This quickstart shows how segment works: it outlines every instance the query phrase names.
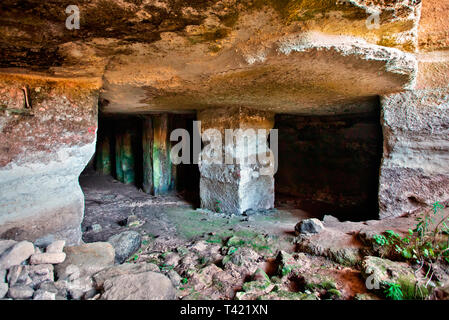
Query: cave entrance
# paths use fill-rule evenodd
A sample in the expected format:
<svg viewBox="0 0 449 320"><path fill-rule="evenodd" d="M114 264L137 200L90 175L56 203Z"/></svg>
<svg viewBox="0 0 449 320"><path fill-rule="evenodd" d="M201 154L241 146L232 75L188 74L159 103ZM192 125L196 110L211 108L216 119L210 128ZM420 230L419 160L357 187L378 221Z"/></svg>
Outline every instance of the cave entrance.
<svg viewBox="0 0 449 320"><path fill-rule="evenodd" d="M125 114L99 115L98 123L96 153L80 178L80 183L82 187L94 188L101 185L101 180L106 176L114 179L115 189L126 186L127 189L134 188L153 196L174 195L180 196L194 207L199 207L199 174L198 165L192 163L174 165L170 158L171 147L178 142L170 142L170 134L174 129L181 128L186 130L192 135L194 114L163 114L129 115Z"/></svg>
<svg viewBox="0 0 449 320"><path fill-rule="evenodd" d="M302 116L282 114L276 116L275 126L279 131L279 167L275 176L276 206L291 205L321 219L325 215L331 215L341 220L360 221L378 218L378 191L379 171L382 154L382 133L379 108L375 111L359 114L324 116Z"/></svg>

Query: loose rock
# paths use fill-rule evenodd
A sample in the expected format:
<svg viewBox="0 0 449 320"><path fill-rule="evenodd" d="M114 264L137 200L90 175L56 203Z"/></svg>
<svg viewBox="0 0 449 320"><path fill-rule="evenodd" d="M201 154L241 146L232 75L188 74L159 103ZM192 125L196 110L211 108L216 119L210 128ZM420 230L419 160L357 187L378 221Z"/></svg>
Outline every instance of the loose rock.
<svg viewBox="0 0 449 320"><path fill-rule="evenodd" d="M134 231L125 231L125 232L115 235L109 238L107 242L111 243L115 250L115 262L120 264L126 261L133 254L140 248L142 239L139 233Z"/></svg>
<svg viewBox="0 0 449 320"><path fill-rule="evenodd" d="M45 253L33 254L30 259L30 263L33 264L58 264L64 262L66 255L64 252L57 252L53 253L52 252L48 253Z"/></svg>
<svg viewBox="0 0 449 320"><path fill-rule="evenodd" d="M306 219L299 222L295 227L295 233L296 235L303 234L313 234L321 232L324 228L324 226L321 221L315 218L310 218L312 219Z"/></svg>
<svg viewBox="0 0 449 320"><path fill-rule="evenodd" d="M3 253L0 257L0 269L8 269L15 265L19 265L30 257L35 251L33 243L26 241L21 242L17 243L12 246L3 252Z"/></svg>
<svg viewBox="0 0 449 320"><path fill-rule="evenodd" d="M9 288L8 295L10 298L17 299L28 299L33 297L34 291L31 287L27 286L17 285L18 286L13 286Z"/></svg>

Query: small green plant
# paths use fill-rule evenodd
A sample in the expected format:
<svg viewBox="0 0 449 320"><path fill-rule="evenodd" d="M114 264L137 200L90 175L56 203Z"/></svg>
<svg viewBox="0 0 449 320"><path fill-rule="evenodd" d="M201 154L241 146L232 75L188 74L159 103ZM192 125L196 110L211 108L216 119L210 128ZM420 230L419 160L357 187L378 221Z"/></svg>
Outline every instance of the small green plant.
<svg viewBox="0 0 449 320"><path fill-rule="evenodd" d="M287 265L283 267L281 271L283 277L284 276L285 276L291 273L292 269L292 267Z"/></svg>
<svg viewBox="0 0 449 320"><path fill-rule="evenodd" d="M211 243L217 243L221 244L222 243L222 239L218 239L210 238L206 240L206 242Z"/></svg>
<svg viewBox="0 0 449 320"><path fill-rule="evenodd" d="M138 254L134 254L134 255L130 257L127 261L128 262L135 262L139 259L139 255Z"/></svg>
<svg viewBox="0 0 449 320"><path fill-rule="evenodd" d="M426 288L433 276L433 263L442 259L449 263L449 237L445 236L449 233L449 214L444 213L445 206L436 201L432 206L430 210L423 211L416 219L417 223L414 229L409 229L407 235L403 237L391 230L387 230L381 235L377 235L373 236L374 242L382 247L394 252L407 260L413 260L420 266L418 270L421 270L424 266L428 267L425 277L427 280Z"/></svg>
<svg viewBox="0 0 449 320"><path fill-rule="evenodd" d="M383 246L389 244L389 243L387 239L384 235L374 235L373 238L377 244L380 244L378 245Z"/></svg>
<svg viewBox="0 0 449 320"><path fill-rule="evenodd" d="M204 257L200 257L199 259L199 263L202 265L206 265L204 264L208 263L209 259L208 258L203 256Z"/></svg>
<svg viewBox="0 0 449 320"><path fill-rule="evenodd" d="M175 268L173 267L175 266L171 265L161 264L163 265L159 266L159 269L163 272L167 272Z"/></svg>
<svg viewBox="0 0 449 320"><path fill-rule="evenodd" d="M181 281L183 285L184 283L184 285L188 283L188 279L187 278L183 278Z"/></svg>
<svg viewBox="0 0 449 320"><path fill-rule="evenodd" d="M384 292L387 298L391 299L392 300L402 300L403 298L403 293L401 289L401 285L394 283L390 282L386 282L385 284L387 288L386 288Z"/></svg>
<svg viewBox="0 0 449 320"><path fill-rule="evenodd" d="M220 213L222 212L221 207L220 208L221 201L220 201L217 199L215 199L214 206L215 212Z"/></svg>

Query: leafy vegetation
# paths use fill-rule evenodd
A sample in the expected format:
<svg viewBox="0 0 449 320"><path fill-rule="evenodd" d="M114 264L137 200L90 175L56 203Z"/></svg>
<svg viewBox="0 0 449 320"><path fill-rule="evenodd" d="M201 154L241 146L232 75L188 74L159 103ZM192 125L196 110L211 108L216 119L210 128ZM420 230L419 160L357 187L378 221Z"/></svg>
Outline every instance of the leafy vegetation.
<svg viewBox="0 0 449 320"><path fill-rule="evenodd" d="M387 230L381 235L375 235L373 238L376 243L381 246L388 246L405 259L413 259L418 263L423 264L426 262L431 263L439 259L443 259L449 263L449 240L448 236L443 242L442 236L449 234L449 228L447 223L449 222L449 214L444 214L444 206L437 202L432 205L432 210L426 210L416 219L417 223L414 229L409 229L407 236L403 237L391 230Z"/></svg>
<svg viewBox="0 0 449 320"><path fill-rule="evenodd" d="M220 201L216 199L214 204L214 208L215 212L220 213L222 212L220 205L221 205L221 201Z"/></svg>
<svg viewBox="0 0 449 320"><path fill-rule="evenodd" d="M449 214L444 213L445 206L436 201L430 209L423 212L416 218L416 225L414 229L409 229L407 235L403 237L391 230L386 230L383 234L374 236L373 239L376 244L387 249L389 253L395 254L403 258L417 263L419 267L415 274L426 265L427 271L424 278L428 280L425 287L429 284L433 276L433 264L439 261L445 261L449 264L449 239L447 236L449 233ZM399 297L398 291L402 286L389 283L387 297L394 299Z"/></svg>
<svg viewBox="0 0 449 320"><path fill-rule="evenodd" d="M385 282L386 286L387 287L384 292L387 298L391 299L392 300L402 300L403 298L403 293L401 289L401 285L395 283L387 282L386 283Z"/></svg>
<svg viewBox="0 0 449 320"><path fill-rule="evenodd" d="M285 276L291 273L292 271L292 267L288 265L286 265L282 267L281 272L282 276Z"/></svg>
<svg viewBox="0 0 449 320"><path fill-rule="evenodd" d="M159 266L159 269L163 272L167 272L175 268L174 267L173 265L161 264L163 265Z"/></svg>

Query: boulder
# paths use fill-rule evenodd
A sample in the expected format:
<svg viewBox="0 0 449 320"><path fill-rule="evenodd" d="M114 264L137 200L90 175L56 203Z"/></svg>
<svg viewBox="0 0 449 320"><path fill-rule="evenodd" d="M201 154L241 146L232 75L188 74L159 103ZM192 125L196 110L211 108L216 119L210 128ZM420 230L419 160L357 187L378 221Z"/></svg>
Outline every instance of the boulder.
<svg viewBox="0 0 449 320"><path fill-rule="evenodd" d="M142 239L139 233L134 231L125 231L125 232L115 235L109 238L107 242L111 243L115 250L115 262L119 264L123 263L130 257L140 248Z"/></svg>
<svg viewBox="0 0 449 320"><path fill-rule="evenodd" d="M79 277L86 276L90 276L103 269L114 264L114 248L110 243L104 242L97 242L93 243L84 244L77 246L69 246L64 248L64 252L66 253L66 258L64 262L55 266L57 278L62 280L70 277L73 279Z"/></svg>
<svg viewBox="0 0 449 320"><path fill-rule="evenodd" d="M143 273L122 275L106 280L104 284L104 292L101 297L102 300L173 300L176 296L176 292L169 278L159 273L151 272L152 271Z"/></svg>
<svg viewBox="0 0 449 320"><path fill-rule="evenodd" d="M28 299L33 297L34 291L31 287L27 286L20 285L16 285L9 288L8 293L8 297L12 298L13 299Z"/></svg>
<svg viewBox="0 0 449 320"><path fill-rule="evenodd" d="M119 265L111 267L104 269L93 275L93 278L97 288L102 288L106 280L122 275L143 273L148 271L159 272L159 268L157 265L150 263L139 263L135 264L131 263L127 263L125 264Z"/></svg>
<svg viewBox="0 0 449 320"><path fill-rule="evenodd" d="M320 232L324 230L324 226L321 221L315 218L310 218L312 219L306 219L299 222L295 227L295 233L296 235L303 234L315 234Z"/></svg>
<svg viewBox="0 0 449 320"><path fill-rule="evenodd" d="M27 260L33 253L34 255L35 249L33 243L26 241L22 241L13 245L2 253L0 257L0 269L8 269L15 265L19 265L23 262Z"/></svg>

